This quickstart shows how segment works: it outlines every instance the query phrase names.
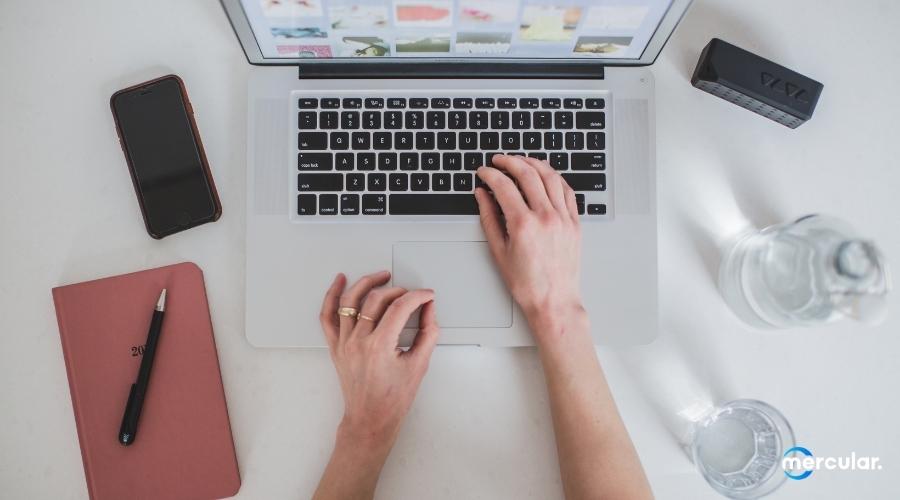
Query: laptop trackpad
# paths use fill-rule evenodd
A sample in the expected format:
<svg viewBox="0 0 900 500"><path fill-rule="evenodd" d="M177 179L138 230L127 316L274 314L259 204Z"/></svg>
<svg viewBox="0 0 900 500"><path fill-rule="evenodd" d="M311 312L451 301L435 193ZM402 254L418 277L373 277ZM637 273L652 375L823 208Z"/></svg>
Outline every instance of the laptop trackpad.
<svg viewBox="0 0 900 500"><path fill-rule="evenodd" d="M393 245L393 285L409 289L430 288L435 290L435 301L439 326L446 328L507 328L512 326L512 299L494 265L486 242L401 242ZM418 324L416 316L408 326L414 327Z"/></svg>

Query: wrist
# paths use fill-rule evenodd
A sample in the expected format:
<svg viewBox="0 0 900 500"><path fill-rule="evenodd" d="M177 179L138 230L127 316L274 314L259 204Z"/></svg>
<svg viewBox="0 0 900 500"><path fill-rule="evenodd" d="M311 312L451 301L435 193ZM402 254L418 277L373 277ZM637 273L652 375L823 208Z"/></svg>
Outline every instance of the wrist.
<svg viewBox="0 0 900 500"><path fill-rule="evenodd" d="M522 308L525 316L535 336L539 348L544 349L550 347L561 347L569 345L581 345L586 340L590 341L590 324L588 315L579 299L547 303L536 307Z"/></svg>
<svg viewBox="0 0 900 500"><path fill-rule="evenodd" d="M394 436L384 432L378 432L370 426L355 424L344 417L338 427L335 448L352 450L359 458L367 460L386 457L393 445Z"/></svg>

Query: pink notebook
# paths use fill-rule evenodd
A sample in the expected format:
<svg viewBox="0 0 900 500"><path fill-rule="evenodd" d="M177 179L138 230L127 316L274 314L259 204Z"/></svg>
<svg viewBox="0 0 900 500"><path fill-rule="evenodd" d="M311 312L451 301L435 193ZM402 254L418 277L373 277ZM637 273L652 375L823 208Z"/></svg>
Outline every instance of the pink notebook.
<svg viewBox="0 0 900 500"><path fill-rule="evenodd" d="M213 499L234 496L240 488L240 480L202 273L193 262L55 288L53 294L89 494L92 499ZM120 444L117 437L130 387L135 381L154 306L163 287L168 289L165 316L135 443L127 447Z"/></svg>

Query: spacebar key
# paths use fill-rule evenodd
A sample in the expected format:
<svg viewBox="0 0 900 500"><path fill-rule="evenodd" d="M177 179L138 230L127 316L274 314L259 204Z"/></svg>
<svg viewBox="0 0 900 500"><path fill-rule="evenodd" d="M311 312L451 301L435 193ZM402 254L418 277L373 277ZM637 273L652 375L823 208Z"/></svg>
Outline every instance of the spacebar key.
<svg viewBox="0 0 900 500"><path fill-rule="evenodd" d="M441 194L431 193L429 194L390 194L389 199L389 214L394 215L477 215L479 210L473 194Z"/></svg>

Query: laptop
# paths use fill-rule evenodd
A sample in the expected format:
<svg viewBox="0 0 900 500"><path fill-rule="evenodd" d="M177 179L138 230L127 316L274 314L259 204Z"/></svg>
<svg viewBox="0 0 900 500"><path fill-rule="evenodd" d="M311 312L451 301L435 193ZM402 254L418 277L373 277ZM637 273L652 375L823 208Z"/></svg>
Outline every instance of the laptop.
<svg viewBox="0 0 900 500"><path fill-rule="evenodd" d="M583 224L583 295L597 345L649 344L657 335L657 220L653 78L645 66L651 65L688 7L691 0L221 0L251 68L248 86L246 237L246 338L257 347L325 347L318 319L324 292L338 271L352 280L371 272L390 269L392 286L435 289L442 344L493 346L533 346L527 324L494 267L478 219L473 190L479 183L473 171L499 153L526 155L548 161L576 191ZM417 319L412 318L400 338L406 346L414 338Z"/></svg>

